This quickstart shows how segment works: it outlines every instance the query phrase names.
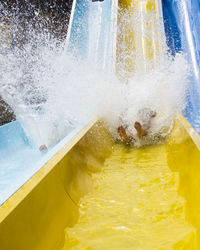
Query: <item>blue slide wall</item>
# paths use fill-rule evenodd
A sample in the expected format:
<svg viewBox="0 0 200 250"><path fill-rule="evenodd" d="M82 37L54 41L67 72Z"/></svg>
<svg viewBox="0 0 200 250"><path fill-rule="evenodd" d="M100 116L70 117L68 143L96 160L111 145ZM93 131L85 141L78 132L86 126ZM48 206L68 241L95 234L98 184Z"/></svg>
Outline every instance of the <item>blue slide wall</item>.
<svg viewBox="0 0 200 250"><path fill-rule="evenodd" d="M173 55L180 52L184 53L188 61L191 68L191 74L189 80L189 84L187 96L187 106L184 113L185 116L200 135L200 0L162 0L164 22L166 37L167 44L169 48L170 53Z"/></svg>

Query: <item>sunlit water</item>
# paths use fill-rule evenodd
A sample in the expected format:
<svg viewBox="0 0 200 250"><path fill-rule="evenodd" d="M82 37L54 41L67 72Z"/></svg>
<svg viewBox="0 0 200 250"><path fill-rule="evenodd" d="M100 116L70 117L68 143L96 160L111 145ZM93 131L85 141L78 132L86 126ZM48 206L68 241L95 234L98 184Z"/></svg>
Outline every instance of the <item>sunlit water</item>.
<svg viewBox="0 0 200 250"><path fill-rule="evenodd" d="M126 84L122 84L112 71L109 73L98 69L90 56L85 59L78 58L63 50L64 44L52 37L48 33L41 33L41 30L36 30L30 25L28 34L26 38L27 42L22 46L17 46L11 51L0 55L1 86L0 93L3 98L11 107L24 128L28 136L38 148L42 144L53 145L57 142L79 124L88 119L99 117L105 120L116 137L116 129L123 115L123 123L127 125L131 128L133 134L137 133L132 124L138 120L138 111L144 108L149 108L156 111L158 115L152 127L152 134L160 131L163 126L170 126L175 114L180 112L185 106L185 94L189 69L183 55L178 55L174 58L170 58L164 53L159 65L149 70L138 70L130 77ZM96 42L96 31L94 25L91 25L90 34L90 40ZM95 46L92 42L90 46Z"/></svg>
<svg viewBox="0 0 200 250"><path fill-rule="evenodd" d="M183 198L178 195L177 191L179 180L179 174L171 171L168 167L167 158L167 154L165 146L157 146L140 149L135 149L125 148L118 145L114 149L114 153L105 162L102 171L92 175L94 185L92 191L87 195L82 198L78 204L80 213L77 224L71 228L66 228L65 233L65 242L63 250L72 249L177 249L187 246L190 250L194 243L195 229L186 222L184 211L185 202Z"/></svg>

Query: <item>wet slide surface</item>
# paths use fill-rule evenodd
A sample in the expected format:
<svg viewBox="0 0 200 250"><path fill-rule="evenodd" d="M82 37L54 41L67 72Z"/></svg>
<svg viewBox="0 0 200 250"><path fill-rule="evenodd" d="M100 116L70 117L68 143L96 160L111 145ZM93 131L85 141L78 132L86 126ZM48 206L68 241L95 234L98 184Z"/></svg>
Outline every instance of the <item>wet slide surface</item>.
<svg viewBox="0 0 200 250"><path fill-rule="evenodd" d="M186 213L186 201L184 197L180 195L180 174L175 162L171 163L169 159L168 144L145 147L138 149L131 148L121 145L115 144L111 156L106 159L101 171L92 175L93 185L93 190L88 194L82 198L78 204L79 210L79 218L74 227L65 229L65 242L62 250L71 249L196 249L197 236L196 233L196 228L189 223ZM133 71L144 65L144 71L156 64L158 58L162 51L162 47L160 42L161 34L158 33L159 29L155 28L158 23L160 7L160 1L134 1L135 5L131 6L131 1L120 1L120 7L126 9L130 15L136 11L139 22L138 28L145 33L144 29L148 29L148 39L144 36L137 36L136 32L132 30L127 26L122 30L130 34L118 38L118 43L123 42L126 47L118 48L118 53L126 53L134 56L134 62L133 58L123 61L126 73L122 77L131 75ZM122 66L120 63L118 73ZM150 66L145 63L151 62ZM151 19L148 21L148 14Z"/></svg>
<svg viewBox="0 0 200 250"><path fill-rule="evenodd" d="M3 126L1 126L0 131L0 206L4 202L25 182L38 170L35 166L37 161L42 158L43 154L36 149L35 150L29 145L28 140L24 132L24 131L19 122L15 121ZM30 158L32 160L30 163Z"/></svg>
<svg viewBox="0 0 200 250"><path fill-rule="evenodd" d="M81 199L79 204L80 210L80 216L76 225L72 228L67 228L65 234L65 244L62 250L71 249L194 249L195 241L195 229L185 220L185 200L178 195L179 176L179 172L172 172L168 166L167 152L166 145L153 146L141 149L134 149L115 144L112 155L106 159L105 163L100 173L93 174L92 178L94 184L93 191Z"/></svg>
<svg viewBox="0 0 200 250"><path fill-rule="evenodd" d="M177 1L175 0L163 0L162 5L165 30L167 44L170 52L173 56L177 53L183 53L189 64L191 70L188 85L187 106L184 114L188 120L198 133L200 135L200 111L199 107L200 95L200 55L200 18L199 20L200 12L200 2L197 0L190 0L192 1L182 0Z"/></svg>
<svg viewBox="0 0 200 250"><path fill-rule="evenodd" d="M16 242L26 250L29 243L31 249L148 249L198 249L200 236L200 199L197 191L200 190L199 151L187 133L180 132L181 125L179 124L169 143L141 148L137 149L118 144L106 145L112 153L105 157L105 161L98 170L87 172L88 168L99 168L95 157L99 152L93 147L89 148L87 139L82 149L79 144L74 147L80 154L71 151L71 158L65 155L58 157L56 148L48 158L52 160L46 167L52 170L41 169L27 185L17 192L19 197L15 196L13 200L20 198L21 203L17 206L14 200L13 205L17 207L2 221L0 229L3 236L1 240L5 246L9 244L13 246ZM144 15L140 15L139 29L148 29L149 40L130 32L130 37L125 37L125 52L129 53L133 48L136 59L133 64L129 58L124 62L125 68L130 74L144 64L144 71L154 66L163 49L159 42L160 36L155 26L159 19L159 1L149 0L135 0L135 9L129 8L132 0L120 1L120 7L128 9L131 13L136 10L154 18L150 20L143 20ZM105 18L97 30L105 42L110 39L101 32L107 21ZM91 176L93 188L88 192L80 188L89 182ZM93 4L98 7L97 13L102 13L107 2ZM6 232L12 232L17 229L20 234L24 233L27 237L18 239L18 235ZM59 149L67 146L68 137L65 142L60 144ZM28 191L24 192L25 198L19 193L28 187ZM81 164L79 161L82 157L86 161ZM85 47L83 52L87 54L88 47ZM102 49L98 48L97 59ZM79 201L77 189L81 193ZM1 207L9 206L9 201ZM8 241L13 234L13 242ZM32 185L37 180L37 186ZM82 172L86 172L85 179ZM34 232L30 225L34 225ZM82 5L87 9L88 5ZM90 44L89 48L95 48ZM55 247L59 241L59 247ZM102 63L101 68L106 66ZM108 54L105 49L104 54ZM91 156L92 151L95 156Z"/></svg>

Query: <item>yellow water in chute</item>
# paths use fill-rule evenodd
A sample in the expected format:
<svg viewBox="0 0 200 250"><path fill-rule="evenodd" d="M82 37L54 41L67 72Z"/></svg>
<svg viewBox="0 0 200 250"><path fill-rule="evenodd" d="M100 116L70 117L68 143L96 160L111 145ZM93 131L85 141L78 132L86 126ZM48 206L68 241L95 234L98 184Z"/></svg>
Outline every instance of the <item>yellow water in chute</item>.
<svg viewBox="0 0 200 250"><path fill-rule="evenodd" d="M186 222L184 210L185 200L178 195L179 173L170 171L167 161L167 150L165 145L159 146L154 146L141 149L132 149L119 145L115 145L112 155L106 160L101 172L93 174L92 178L94 185L92 192L82 198L79 203L80 211L80 216L78 222L74 227L66 229L66 240L63 250L70 249L174 249L193 249L195 242L195 229Z"/></svg>

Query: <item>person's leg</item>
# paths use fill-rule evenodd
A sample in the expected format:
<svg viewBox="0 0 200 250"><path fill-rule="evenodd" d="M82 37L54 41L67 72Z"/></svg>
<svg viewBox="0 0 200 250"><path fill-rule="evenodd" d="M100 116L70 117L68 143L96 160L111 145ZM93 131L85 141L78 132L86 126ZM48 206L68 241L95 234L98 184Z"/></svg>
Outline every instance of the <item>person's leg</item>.
<svg viewBox="0 0 200 250"><path fill-rule="evenodd" d="M144 136L148 134L148 130L150 129L151 125L151 120L156 117L157 114L156 111L145 109L143 109L139 111L139 115L144 117L148 117L148 119L145 123L141 124L140 122L136 121L134 124L134 128L136 129L138 138L140 139Z"/></svg>
<svg viewBox="0 0 200 250"><path fill-rule="evenodd" d="M144 133L141 123L136 121L134 124L134 128L136 129L138 138L141 139L144 134Z"/></svg>
<svg viewBox="0 0 200 250"><path fill-rule="evenodd" d="M123 125L119 126L117 130L119 135L123 142L128 144L129 143L131 142L132 138L133 137L128 136L124 127L122 126Z"/></svg>

